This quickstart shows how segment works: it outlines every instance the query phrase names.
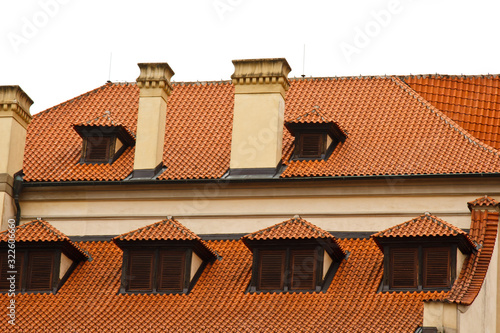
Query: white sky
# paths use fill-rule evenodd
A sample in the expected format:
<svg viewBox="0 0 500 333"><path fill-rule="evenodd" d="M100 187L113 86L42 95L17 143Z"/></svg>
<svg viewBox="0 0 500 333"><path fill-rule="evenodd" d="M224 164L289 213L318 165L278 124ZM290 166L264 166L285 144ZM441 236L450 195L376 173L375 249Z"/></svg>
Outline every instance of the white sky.
<svg viewBox="0 0 500 333"><path fill-rule="evenodd" d="M199 81L229 79L233 71L231 60L248 58L285 57L293 68L290 76L300 76L303 71L303 49L306 44L305 71L306 76L326 76L442 73L440 74L477 74L500 73L500 1L390 0L269 1L259 0L196 0L190 1L146 0L140 1L116 0L0 0L0 85L20 85L35 102L31 110L33 114L100 86L108 80L112 52L111 81L134 81L139 73L137 62L168 62L175 72L174 81Z"/></svg>

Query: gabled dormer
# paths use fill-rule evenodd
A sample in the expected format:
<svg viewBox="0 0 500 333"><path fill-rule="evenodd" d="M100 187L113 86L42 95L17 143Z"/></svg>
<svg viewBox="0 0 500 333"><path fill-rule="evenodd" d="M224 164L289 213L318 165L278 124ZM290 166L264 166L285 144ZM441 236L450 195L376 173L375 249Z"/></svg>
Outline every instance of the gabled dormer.
<svg viewBox="0 0 500 333"><path fill-rule="evenodd" d="M113 238L114 243L123 250L122 274L120 292L125 293L188 293L192 288L208 263L216 259L215 253L194 233L172 218L169 218Z"/></svg>
<svg viewBox="0 0 500 333"><path fill-rule="evenodd" d="M15 292L49 292L56 293L68 278L80 261L88 260L89 256L65 235L44 220L36 220L16 227L10 224L8 229L0 234L0 291L10 293Z"/></svg>
<svg viewBox="0 0 500 333"><path fill-rule="evenodd" d="M133 133L126 128L123 124L112 119L110 111L107 111L101 116L82 123L76 124L73 127L82 138L82 151L80 163L90 163L94 164L113 163L127 148L135 145L135 139Z"/></svg>
<svg viewBox="0 0 500 333"><path fill-rule="evenodd" d="M327 160L330 155L338 144L346 140L346 134L337 123L327 118L324 114L320 112L319 108L315 107L312 111L307 112L300 116L292 120L285 123L286 127L295 139L294 144L295 148L292 157L293 160Z"/></svg>
<svg viewBox="0 0 500 333"><path fill-rule="evenodd" d="M248 291L253 292L278 292L319 291L327 289L337 269L345 254L338 244L334 236L296 215L294 218L242 237L242 241L253 253L252 279Z"/></svg>
<svg viewBox="0 0 500 333"><path fill-rule="evenodd" d="M457 277L457 272L462 265L464 257L457 253L457 249L464 255L468 255L476 251L475 246L466 232L429 213L425 214L403 223L377 233L371 236L375 241L384 254L384 274L381 287L381 291L410 290L449 290Z"/></svg>

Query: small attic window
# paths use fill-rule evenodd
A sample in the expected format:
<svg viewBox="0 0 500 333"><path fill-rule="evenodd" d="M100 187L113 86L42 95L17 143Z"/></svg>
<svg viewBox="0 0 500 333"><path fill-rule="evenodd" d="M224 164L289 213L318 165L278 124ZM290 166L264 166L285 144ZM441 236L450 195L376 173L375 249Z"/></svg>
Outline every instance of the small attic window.
<svg viewBox="0 0 500 333"><path fill-rule="evenodd" d="M7 251L0 255L0 265L1 272L0 291L7 292L11 291L10 280L6 279L12 275L15 275L15 290L23 292L35 292L54 291L57 287L58 279L53 278L59 273L58 258L56 251L41 251L33 250L15 251L15 264L9 257Z"/></svg>
<svg viewBox="0 0 500 333"><path fill-rule="evenodd" d="M190 273L190 267L186 266L186 258L191 256L188 250L164 250L156 249L154 250L132 250L128 251L128 266L125 284L126 284L126 291L163 292L182 292L188 288L189 282L186 278Z"/></svg>
<svg viewBox="0 0 500 333"><path fill-rule="evenodd" d="M111 137L97 136L91 136L84 139L84 150L82 158L85 162L108 162L110 158L111 152L114 145L113 139L116 139Z"/></svg>
<svg viewBox="0 0 500 333"><path fill-rule="evenodd" d="M322 133L303 133L298 135L297 141L297 145L295 155L299 158L320 158L325 155L326 151L326 135Z"/></svg>

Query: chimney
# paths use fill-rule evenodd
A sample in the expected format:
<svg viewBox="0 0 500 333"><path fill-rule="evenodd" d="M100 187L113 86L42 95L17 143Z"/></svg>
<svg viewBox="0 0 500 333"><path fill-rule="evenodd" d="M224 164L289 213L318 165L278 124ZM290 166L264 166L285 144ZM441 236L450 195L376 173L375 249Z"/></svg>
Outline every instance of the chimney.
<svg viewBox="0 0 500 333"><path fill-rule="evenodd" d="M230 177L253 175L258 175L262 177L272 177L276 172L281 160L282 152L282 141L284 121L285 95L289 87L288 74L291 69L285 58L233 60L235 71L231 77L235 88L230 170Z"/></svg>
<svg viewBox="0 0 500 333"><path fill-rule="evenodd" d="M29 96L18 86L0 86L0 214L1 230L7 229L7 220L15 218L16 212L13 198L14 194L13 187L15 174L22 169L24 149L26 137L27 127L32 118L29 109L33 102Z"/></svg>
<svg viewBox="0 0 500 333"><path fill-rule="evenodd" d="M139 63L140 74L136 81L140 90L136 144L135 149L134 168L132 179L152 179L161 171L162 166L167 105L167 100L172 91L170 80L174 73L167 63Z"/></svg>

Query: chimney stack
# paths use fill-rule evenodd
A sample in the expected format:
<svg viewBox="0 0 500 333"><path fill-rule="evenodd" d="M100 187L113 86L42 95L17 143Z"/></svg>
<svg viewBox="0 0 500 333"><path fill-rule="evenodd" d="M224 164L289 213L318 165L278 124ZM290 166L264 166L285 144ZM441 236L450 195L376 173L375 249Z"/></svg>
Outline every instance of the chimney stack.
<svg viewBox="0 0 500 333"><path fill-rule="evenodd" d="M134 164L134 168L132 179L150 179L155 177L160 171L162 167L166 117L168 96L172 93L172 87L170 81L171 77L175 74L167 63L139 63L140 74L136 81L140 91L138 117Z"/></svg>
<svg viewBox="0 0 500 333"><path fill-rule="evenodd" d="M13 191L14 175L22 169L23 161L24 149L28 124L31 122L32 117L29 110L33 102L29 96L18 86L0 86L0 215L1 229L6 230L8 219L14 219L15 215L13 196Z"/></svg>
<svg viewBox="0 0 500 333"><path fill-rule="evenodd" d="M290 85L287 77L291 69L285 58L273 58L266 59L233 60L235 71L231 77L235 88L230 170L230 176L234 177L250 175L272 176L276 173L276 169L280 164L282 153L282 141L284 121L285 95Z"/></svg>

